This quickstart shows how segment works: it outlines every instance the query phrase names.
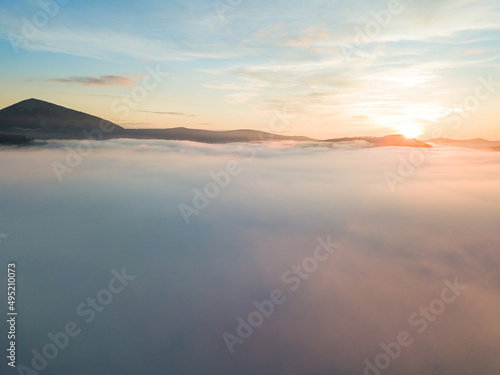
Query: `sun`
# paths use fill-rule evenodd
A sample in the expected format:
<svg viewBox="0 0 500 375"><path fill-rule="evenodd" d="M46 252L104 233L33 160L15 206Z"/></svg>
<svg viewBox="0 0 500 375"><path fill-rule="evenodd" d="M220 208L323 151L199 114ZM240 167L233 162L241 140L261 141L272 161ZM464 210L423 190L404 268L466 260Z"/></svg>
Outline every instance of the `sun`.
<svg viewBox="0 0 500 375"><path fill-rule="evenodd" d="M403 135L406 138L416 138L422 134L422 130L421 129L418 125L414 124L406 124L398 127L398 129L399 133Z"/></svg>

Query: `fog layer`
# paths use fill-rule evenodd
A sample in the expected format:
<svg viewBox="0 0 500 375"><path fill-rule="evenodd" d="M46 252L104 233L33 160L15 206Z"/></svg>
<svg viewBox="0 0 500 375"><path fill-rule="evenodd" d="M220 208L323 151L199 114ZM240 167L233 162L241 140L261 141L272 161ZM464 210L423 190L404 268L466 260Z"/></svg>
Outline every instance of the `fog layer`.
<svg viewBox="0 0 500 375"><path fill-rule="evenodd" d="M114 140L102 143L68 167L68 156L78 148L75 141L28 148L5 148L0 151L0 233L9 234L0 244L0 265L4 271L11 260L17 262L17 364L32 368L33 349L41 353L50 339L47 334L61 332L73 320L81 330L39 373L52 375L127 374L318 374L345 375L369 373L420 375L491 374L500 371L500 233L500 153L441 148L416 156L414 149L396 148L373 149L302 147L293 143L208 145L180 142ZM95 298L123 268L134 277L88 324L76 308L90 298ZM249 314L277 288L285 298L246 339L237 334L239 316L247 323ZM320 239L337 243L338 247L298 284L283 275L314 255ZM384 369L366 370L368 363L384 364L382 344L390 344L406 331L411 342ZM451 282L465 287L440 311L443 290ZM70 168L59 179L54 169L61 165ZM239 339L230 346L222 335L227 333ZM7 279L2 270L1 292L5 294ZM431 306L429 319L419 309ZM196 201L196 191L204 195Z"/></svg>

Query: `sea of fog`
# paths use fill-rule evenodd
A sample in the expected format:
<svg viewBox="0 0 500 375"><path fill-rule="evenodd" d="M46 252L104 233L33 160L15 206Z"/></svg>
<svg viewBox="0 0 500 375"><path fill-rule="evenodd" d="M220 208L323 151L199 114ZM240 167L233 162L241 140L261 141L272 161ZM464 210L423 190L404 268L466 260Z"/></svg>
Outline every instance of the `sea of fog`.
<svg viewBox="0 0 500 375"><path fill-rule="evenodd" d="M51 142L43 146L0 149L0 289L3 317L1 326L2 374L94 375L125 374L224 374L371 375L388 374L424 375L491 374L500 372L500 153L446 148L425 152L407 148L369 149L344 145L329 148L289 143L208 145L186 142L113 140L90 146L75 142ZM16 369L8 366L7 281L7 264L16 263Z"/></svg>

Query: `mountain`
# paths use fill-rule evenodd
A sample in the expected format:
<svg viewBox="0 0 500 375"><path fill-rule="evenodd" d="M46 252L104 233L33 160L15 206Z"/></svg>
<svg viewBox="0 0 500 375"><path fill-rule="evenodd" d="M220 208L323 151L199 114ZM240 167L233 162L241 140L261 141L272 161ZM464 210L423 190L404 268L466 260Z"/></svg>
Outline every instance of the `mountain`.
<svg viewBox="0 0 500 375"><path fill-rule="evenodd" d="M426 143L413 138L407 138L402 135L397 134L395 135L389 135L381 137L349 137L330 139L323 142L333 142L331 143L345 142L364 141L368 143L370 147L388 147L392 146L407 147L411 147L432 148L432 146Z"/></svg>
<svg viewBox="0 0 500 375"><path fill-rule="evenodd" d="M362 137L340 138L322 141L302 136L287 136L246 129L227 131L213 131L180 127L165 129L127 129L97 117L37 99L28 99L0 110L0 135L8 142L16 139L21 141L25 138L11 138L15 136L38 140L61 139L85 139L87 134L103 125L109 126L114 124L114 130L106 134L99 132L105 139L127 138L134 139L148 139L181 140L209 143L277 141L315 142L318 144L363 141L369 147L401 146L406 147L433 147L416 139L408 139L400 135L392 135L381 137Z"/></svg>
<svg viewBox="0 0 500 375"><path fill-rule="evenodd" d="M284 141L284 140L301 142L306 141L314 141L313 139L301 136L288 136L280 135L259 131L247 129L224 131L213 131L197 129L190 129L183 127L166 129L127 129L121 136L122 138L145 139L183 140L192 141L203 143L220 143L243 142L276 141Z"/></svg>
<svg viewBox="0 0 500 375"><path fill-rule="evenodd" d="M90 131L94 129L98 129L100 124L107 121L102 119L88 114L36 99L28 99L15 104L0 110L0 132L6 134L19 134L28 136L37 139L47 139L60 138L67 139L84 138L82 131L86 130ZM118 131L124 130L121 126L114 124Z"/></svg>
<svg viewBox="0 0 500 375"><path fill-rule="evenodd" d="M432 139L426 140L426 142L444 146L453 147L457 147L477 149L485 150L486 149L494 149L500 147L500 141L491 141L480 138L465 140L456 140L445 138L436 138Z"/></svg>
<svg viewBox="0 0 500 375"><path fill-rule="evenodd" d="M94 129L99 129L100 124L115 125L114 130L108 134L101 133L106 139L119 138L146 139L185 140L208 143L250 142L275 140L308 141L314 141L310 138L298 136L284 136L253 130L215 131L189 129L181 127L168 129L127 129L97 117L37 99L28 99L0 110L0 134L7 135L23 135L33 139L86 139L86 131L90 131Z"/></svg>

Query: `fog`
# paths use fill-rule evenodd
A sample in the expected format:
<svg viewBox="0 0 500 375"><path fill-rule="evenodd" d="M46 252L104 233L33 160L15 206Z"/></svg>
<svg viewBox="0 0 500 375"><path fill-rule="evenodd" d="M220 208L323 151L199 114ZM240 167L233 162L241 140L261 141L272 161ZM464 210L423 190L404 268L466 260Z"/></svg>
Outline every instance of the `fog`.
<svg viewBox="0 0 500 375"><path fill-rule="evenodd" d="M9 235L0 242L1 294L7 291L7 263L17 262L17 372L2 361L3 373L30 373L18 367L32 368L33 349L41 353L50 340L48 334L63 331L68 322L75 322L81 331L48 362L40 374L329 374L490 374L500 371L500 250L500 153L449 148L426 151L409 173L405 160L415 160L415 148L304 147L293 143L207 145L188 142L116 140L101 142L58 178L53 165L67 165L67 157L77 149L78 142L52 142L43 146L0 149L0 232ZM76 308L89 297L95 297L123 267L131 279L88 324ZM281 300L246 339L237 335L238 317L246 321L256 307L253 303L268 300L276 288L284 293ZM298 285L283 277L294 265L303 265L319 245L318 239L338 245L326 256ZM443 311L429 315L425 329L419 309L443 299L442 291L455 283L464 287L455 294L449 289ZM230 177L215 197L192 203L197 188L202 194L215 175ZM378 354L385 353L381 346L395 341L406 331L408 344L387 363ZM229 346L222 336L226 332L239 340ZM178 205L193 208L186 221ZM391 188L386 173L398 176L398 183ZM384 367L367 369L367 361ZM8 332L5 320L1 332ZM5 334L1 345L9 344Z"/></svg>

